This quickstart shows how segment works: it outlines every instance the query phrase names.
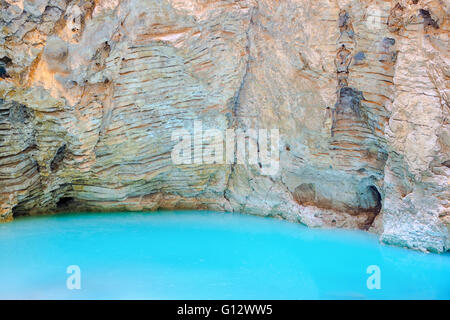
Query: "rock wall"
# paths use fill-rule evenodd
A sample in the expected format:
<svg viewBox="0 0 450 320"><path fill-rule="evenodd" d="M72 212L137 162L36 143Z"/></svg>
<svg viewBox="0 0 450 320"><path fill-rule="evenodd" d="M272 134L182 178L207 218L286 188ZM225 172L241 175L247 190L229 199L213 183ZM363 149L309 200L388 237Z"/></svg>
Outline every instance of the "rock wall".
<svg viewBox="0 0 450 320"><path fill-rule="evenodd" d="M450 249L449 177L450 171L449 81L449 3L437 0L126 0L0 0L0 220L7 221L16 215L68 210L105 210L207 209L243 212L279 217L314 227L359 228L376 232L384 242L426 251L442 252ZM262 175L258 164L195 164L175 165L171 158L173 148L172 131L181 128L193 129L194 121L202 121L203 129L280 129L280 163L277 175Z"/></svg>

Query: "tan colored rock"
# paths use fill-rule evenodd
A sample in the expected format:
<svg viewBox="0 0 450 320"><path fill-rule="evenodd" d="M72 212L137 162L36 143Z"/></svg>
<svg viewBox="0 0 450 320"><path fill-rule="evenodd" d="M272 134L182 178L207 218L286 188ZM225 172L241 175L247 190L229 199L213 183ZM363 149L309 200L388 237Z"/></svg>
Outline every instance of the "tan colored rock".
<svg viewBox="0 0 450 320"><path fill-rule="evenodd" d="M0 84L0 213L1 220L10 220L15 215L64 210L156 210L160 208L230 210L280 217L315 227L338 227L368 229L379 234L382 241L421 250L442 252L450 248L449 223L449 174L450 148L449 105L448 5L437 0L284 0L169 0L25 1L1 0L0 67L5 68ZM171 158L173 131L183 127L192 131L195 119L202 121L203 129L280 129L280 170L273 176L262 175L258 164L203 164L175 165Z"/></svg>

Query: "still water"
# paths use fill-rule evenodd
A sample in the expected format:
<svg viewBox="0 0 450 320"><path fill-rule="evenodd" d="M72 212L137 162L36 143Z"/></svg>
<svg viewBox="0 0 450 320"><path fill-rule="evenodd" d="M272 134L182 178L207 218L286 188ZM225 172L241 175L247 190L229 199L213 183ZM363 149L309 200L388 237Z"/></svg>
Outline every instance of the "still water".
<svg viewBox="0 0 450 320"><path fill-rule="evenodd" d="M405 249L381 245L375 236L361 231L312 229L280 220L237 214L189 211L166 212L151 213L83 213L33 217L20 217L11 223L0 224L0 299L450 299L450 254L425 254ZM79 289L67 289L67 279L75 274L67 274L68 266L79 266ZM378 266L380 289L368 289L367 279L375 274L367 273L368 266Z"/></svg>

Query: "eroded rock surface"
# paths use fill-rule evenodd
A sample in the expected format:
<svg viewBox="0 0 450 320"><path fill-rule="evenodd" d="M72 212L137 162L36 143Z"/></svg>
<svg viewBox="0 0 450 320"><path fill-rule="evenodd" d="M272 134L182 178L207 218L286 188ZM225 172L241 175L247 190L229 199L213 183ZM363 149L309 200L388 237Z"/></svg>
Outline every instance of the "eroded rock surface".
<svg viewBox="0 0 450 320"><path fill-rule="evenodd" d="M220 0L0 0L0 220L10 220L15 215L64 210L147 210L183 208L235 211L279 217L314 227L341 227L367 229L377 233L384 242L422 250L443 252L450 248L449 178L450 164L448 19L450 8L446 2L437 0ZM203 129L280 129L280 170L273 176L262 175L258 164L203 164L175 165L171 158L173 131L180 128L192 129L195 120L202 121Z"/></svg>

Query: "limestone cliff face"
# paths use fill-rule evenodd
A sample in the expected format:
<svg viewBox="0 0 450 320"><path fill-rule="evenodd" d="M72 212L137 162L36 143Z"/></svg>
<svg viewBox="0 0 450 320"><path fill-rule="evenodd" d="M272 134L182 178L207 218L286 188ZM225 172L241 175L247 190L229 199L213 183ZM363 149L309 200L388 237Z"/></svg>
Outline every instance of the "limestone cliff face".
<svg viewBox="0 0 450 320"><path fill-rule="evenodd" d="M436 0L43 0L0 0L0 220L10 220L15 215L64 210L155 210L159 208L187 208L235 211L280 217L312 226L359 228L376 232L384 242L422 250L443 252L450 249L449 177L450 171L449 80L449 3ZM280 130L280 165L277 175L263 176L258 165L241 164L175 165L171 159L172 132L179 128L192 128L195 119L202 121L203 129L276 128Z"/></svg>

